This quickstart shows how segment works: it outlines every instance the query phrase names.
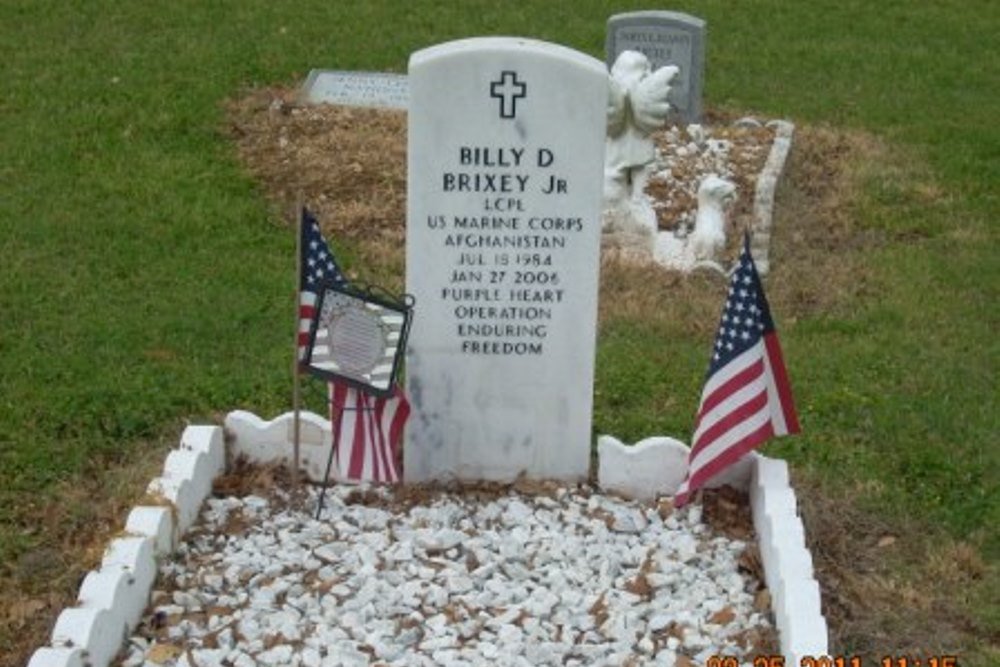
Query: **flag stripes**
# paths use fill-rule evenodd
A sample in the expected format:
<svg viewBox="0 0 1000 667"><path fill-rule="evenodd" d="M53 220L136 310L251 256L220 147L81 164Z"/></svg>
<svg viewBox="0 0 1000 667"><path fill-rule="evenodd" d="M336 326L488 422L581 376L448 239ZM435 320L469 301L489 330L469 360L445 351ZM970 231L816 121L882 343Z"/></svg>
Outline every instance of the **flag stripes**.
<svg viewBox="0 0 1000 667"><path fill-rule="evenodd" d="M299 310L298 346L298 358L300 362L304 362L307 356L311 325L313 319L315 315L317 296L316 292L300 291Z"/></svg>
<svg viewBox="0 0 1000 667"><path fill-rule="evenodd" d="M397 482L400 478L398 459L398 449L402 439L402 431L411 408L401 392L387 398L376 397L339 383L330 383L328 395L331 407L331 418L335 420L334 427L339 429L339 447L335 453L336 477L341 480L354 481Z"/></svg>
<svg viewBox="0 0 1000 667"><path fill-rule="evenodd" d="M764 358L768 371L766 375L768 382L769 399L772 405L780 406L780 410L775 410L773 415L776 423L775 435L784 435L798 433L800 428L791 392L791 386L784 363L778 339L776 333L764 337L767 353Z"/></svg>

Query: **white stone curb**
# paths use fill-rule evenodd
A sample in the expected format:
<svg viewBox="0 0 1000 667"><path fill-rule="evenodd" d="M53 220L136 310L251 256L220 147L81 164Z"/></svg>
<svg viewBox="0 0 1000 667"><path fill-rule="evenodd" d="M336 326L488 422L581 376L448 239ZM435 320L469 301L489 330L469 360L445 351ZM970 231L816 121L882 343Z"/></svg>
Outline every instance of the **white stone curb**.
<svg viewBox="0 0 1000 667"><path fill-rule="evenodd" d="M775 137L766 162L757 180L753 208L753 218L751 236L751 250L758 272L765 276L769 270L769 257L771 230L773 222L773 211L776 187L792 143L792 137L795 127L793 123L783 120L773 120L766 125L775 128Z"/></svg>
<svg viewBox="0 0 1000 667"><path fill-rule="evenodd" d="M263 420L254 413L238 410L228 413L224 422L226 431L232 438L230 451L234 457L244 456L251 462L262 464L289 464L292 457L294 426L294 413L287 412L269 421ZM332 441L331 426L329 421L312 412L302 411L300 415L300 467L310 481L323 482L326 463ZM330 477L331 481L337 481L335 465Z"/></svg>
<svg viewBox="0 0 1000 667"><path fill-rule="evenodd" d="M27 666L30 667L47 667L51 666L70 667L87 667L88 662L85 662L83 649L77 648L61 648L43 647L36 650Z"/></svg>
<svg viewBox="0 0 1000 667"><path fill-rule="evenodd" d="M128 516L124 533L110 542L98 569L87 573L80 588L76 606L63 610L57 619L51 636L50 645L35 650L27 667L106 667L116 657L128 635L136 628L147 605L157 571L157 558L172 553L180 537L196 518L202 503L210 493L212 480L225 469L225 447L222 428L215 426L189 426L182 435L179 447L168 454L162 475L151 482L148 489L151 494L162 497L166 505L136 506Z"/></svg>
<svg viewBox="0 0 1000 667"><path fill-rule="evenodd" d="M802 657L828 655L828 633L826 621L821 612L821 598L818 583L814 577L812 559L804 541L804 529L798 513L795 495L789 483L787 464L781 460L758 456L750 477L750 498L753 517L776 625L779 632L781 650L788 664L797 665Z"/></svg>
<svg viewBox="0 0 1000 667"><path fill-rule="evenodd" d="M58 617L48 646L37 649L26 667L107 667L121 649L128 635L136 628L148 601L157 572L156 560L172 552L210 494L212 481L225 470L226 447L221 427L190 426L183 432L179 447L168 454L162 475L151 482L148 489L170 503L166 505L138 506L129 514L124 535L111 541L98 570L87 573L79 592L77 606L65 609ZM804 543L804 533L785 462L752 452L713 482L713 486L727 483L749 492L754 523L785 664L796 664L803 655L827 655L827 625L820 608L820 589L813 575L812 559ZM650 438L630 448L606 435L597 440L602 465L598 475L603 488L615 491L615 477L608 470L631 471L632 488L618 491L626 495L648 493L648 486L669 479L672 486L684 477L675 469L662 476L637 473L645 468L661 472L663 460L675 464L687 446L670 438ZM288 462L291 450L292 412L266 422L250 412L233 411L224 419L232 453L261 463ZM312 480L321 480L325 468L324 443L330 443L330 422L313 413L301 412L302 468ZM617 480L629 478L630 474L619 474Z"/></svg>

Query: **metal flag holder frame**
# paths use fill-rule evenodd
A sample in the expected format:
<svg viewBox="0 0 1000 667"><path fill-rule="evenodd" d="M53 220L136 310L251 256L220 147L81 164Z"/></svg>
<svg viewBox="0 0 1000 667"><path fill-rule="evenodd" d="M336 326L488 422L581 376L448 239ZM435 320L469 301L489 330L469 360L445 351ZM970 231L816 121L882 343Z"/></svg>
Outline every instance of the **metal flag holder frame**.
<svg viewBox="0 0 1000 667"><path fill-rule="evenodd" d="M323 379L348 385L367 393L386 398L394 393L412 317L414 298L409 293L398 297L380 286L358 283L349 285L330 283L321 286L317 305L311 324L304 365L306 372Z"/></svg>
<svg viewBox="0 0 1000 667"><path fill-rule="evenodd" d="M306 355L301 367L304 371L329 382L337 382L370 395L385 398L393 395L401 366L415 301L411 294L396 296L381 286L359 283L348 285L332 283L321 286L319 302L312 321ZM374 407L350 407L335 404L335 399L330 395L327 405L331 415L331 446L325 468L315 519L320 518L324 505L334 458L340 447L342 422L345 412L374 411ZM318 354L317 343L322 342L325 350ZM338 357L338 345L347 352ZM382 370L377 375L373 369ZM381 338L374 341L368 338Z"/></svg>
<svg viewBox="0 0 1000 667"><path fill-rule="evenodd" d="M348 408L341 406L336 412L336 423L331 419L331 427L332 433L331 446L326 464L316 511L315 519L319 521L324 505L325 497L329 484L330 475L335 454L339 450L340 440L340 422L343 418L344 411L374 411L374 408ZM334 402L332 398L328 401L328 408L334 408Z"/></svg>

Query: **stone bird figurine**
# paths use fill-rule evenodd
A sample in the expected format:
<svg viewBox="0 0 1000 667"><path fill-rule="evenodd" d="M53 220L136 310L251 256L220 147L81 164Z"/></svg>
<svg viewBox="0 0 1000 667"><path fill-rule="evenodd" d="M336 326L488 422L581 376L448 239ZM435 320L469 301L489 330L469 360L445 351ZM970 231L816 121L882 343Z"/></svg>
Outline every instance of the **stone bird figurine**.
<svg viewBox="0 0 1000 667"><path fill-rule="evenodd" d="M716 261L724 248L726 240L725 231L725 207L735 195L736 185L714 174L710 174L701 181L698 191L698 206L694 229L688 238L695 261Z"/></svg>

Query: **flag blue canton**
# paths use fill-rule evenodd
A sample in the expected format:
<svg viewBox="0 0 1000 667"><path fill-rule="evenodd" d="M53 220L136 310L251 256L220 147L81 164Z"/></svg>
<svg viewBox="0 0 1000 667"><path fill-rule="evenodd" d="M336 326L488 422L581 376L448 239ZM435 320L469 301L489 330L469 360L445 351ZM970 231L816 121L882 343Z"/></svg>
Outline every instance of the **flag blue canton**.
<svg viewBox="0 0 1000 667"><path fill-rule="evenodd" d="M749 250L749 240L745 239L744 247L737 267L730 280L729 289L715 340L713 352L708 371L709 376L757 343L766 334L775 330L767 301L762 288L759 276Z"/></svg>
<svg viewBox="0 0 1000 667"><path fill-rule="evenodd" d="M345 285L347 281L340 269L322 234L316 218L306 210L303 214L302 227L302 260L301 291L318 292L323 284L331 284L339 286Z"/></svg>

